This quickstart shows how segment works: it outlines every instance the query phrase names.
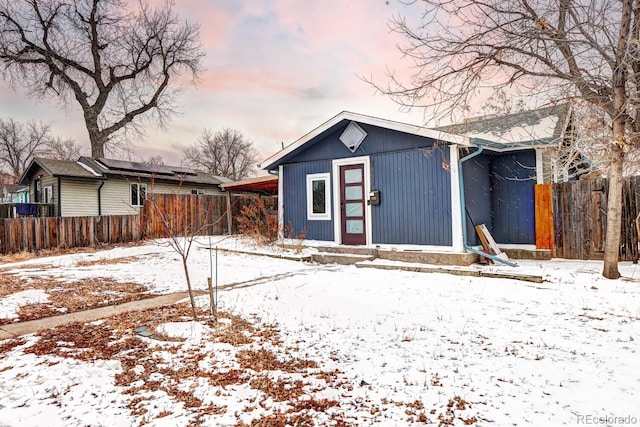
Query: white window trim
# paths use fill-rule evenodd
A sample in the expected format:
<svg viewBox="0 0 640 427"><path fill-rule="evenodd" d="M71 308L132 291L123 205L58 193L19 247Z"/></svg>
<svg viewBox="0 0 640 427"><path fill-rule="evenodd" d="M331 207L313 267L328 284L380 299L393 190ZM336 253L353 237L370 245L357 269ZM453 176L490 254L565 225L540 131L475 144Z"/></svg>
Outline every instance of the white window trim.
<svg viewBox="0 0 640 427"><path fill-rule="evenodd" d="M137 193L138 197L138 203L140 204L133 204L130 206L137 207L142 207L146 198L148 187L146 183L132 183L130 189L129 199L131 199L131 194L132 188L134 185L138 187ZM145 193L145 197L141 201L140 198L140 188L144 188Z"/></svg>
<svg viewBox="0 0 640 427"><path fill-rule="evenodd" d="M42 187L42 198L44 203L51 204L53 203L53 187L52 185L49 185Z"/></svg>
<svg viewBox="0 0 640 427"><path fill-rule="evenodd" d="M331 220L331 200L330 173L318 173L316 174L310 174L306 175L306 188L307 210L307 220ZM313 181L318 181L323 179L325 182L325 204L326 212L321 214L317 213L313 213L313 190L312 185Z"/></svg>

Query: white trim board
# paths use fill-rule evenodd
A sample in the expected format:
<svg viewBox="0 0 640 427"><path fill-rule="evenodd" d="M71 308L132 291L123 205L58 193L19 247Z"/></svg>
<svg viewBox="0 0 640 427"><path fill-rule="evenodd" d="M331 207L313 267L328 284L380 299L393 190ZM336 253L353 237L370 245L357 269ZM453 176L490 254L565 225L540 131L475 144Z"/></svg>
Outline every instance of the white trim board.
<svg viewBox="0 0 640 427"><path fill-rule="evenodd" d="M334 208L334 242L341 245L341 227L340 204L340 180L339 167L348 165L363 164L364 168L364 193L365 199L368 199L368 195L371 190L370 163L370 156L362 156L358 157L338 159L332 161L333 200ZM372 226L371 219L372 217L370 204L365 203L365 227L366 245L371 245L372 239Z"/></svg>

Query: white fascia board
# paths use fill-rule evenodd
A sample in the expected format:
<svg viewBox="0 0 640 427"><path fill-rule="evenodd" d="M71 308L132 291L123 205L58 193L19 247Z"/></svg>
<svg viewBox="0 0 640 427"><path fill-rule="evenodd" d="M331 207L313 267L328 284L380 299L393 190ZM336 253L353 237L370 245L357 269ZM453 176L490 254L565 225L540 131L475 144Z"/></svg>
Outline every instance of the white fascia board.
<svg viewBox="0 0 640 427"><path fill-rule="evenodd" d="M348 120L389 129L451 143L459 145L470 146L469 139L464 136L452 134L423 127L359 114L346 111L343 111L294 142L265 160L258 167L268 166L276 162L305 144L312 139L329 129L343 120Z"/></svg>

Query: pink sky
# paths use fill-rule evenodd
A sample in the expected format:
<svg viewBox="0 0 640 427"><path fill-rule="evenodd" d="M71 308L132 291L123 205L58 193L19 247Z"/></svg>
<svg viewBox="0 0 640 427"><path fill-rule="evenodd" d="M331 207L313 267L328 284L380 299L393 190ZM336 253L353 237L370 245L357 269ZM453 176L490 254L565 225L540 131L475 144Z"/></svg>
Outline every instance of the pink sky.
<svg viewBox="0 0 640 427"><path fill-rule="evenodd" d="M394 13L418 17L420 12L417 6L406 7L395 0L329 0L318 2L302 2L298 0L268 0L257 2L225 0L180 0L175 7L180 16L200 24L202 43L206 52L205 69L198 87L186 87L179 98L183 115L174 118L165 131L148 126L145 138L135 142L138 159L145 159L153 155L161 155L168 164L180 164L184 148L194 143L204 128L219 130L226 127L238 129L251 141L260 153L260 161L297 139L343 110L422 125L422 111L401 112L398 105L362 81L360 77L373 77L381 83L386 83L385 72L387 68L406 72L411 63L403 60L397 46L401 41L398 36L388 32L387 21ZM15 92L0 80L0 117L26 121L35 119L50 123L55 134L65 138L72 138L89 152L89 143L79 109L71 103L66 109L57 104L39 102L26 96L20 87Z"/></svg>

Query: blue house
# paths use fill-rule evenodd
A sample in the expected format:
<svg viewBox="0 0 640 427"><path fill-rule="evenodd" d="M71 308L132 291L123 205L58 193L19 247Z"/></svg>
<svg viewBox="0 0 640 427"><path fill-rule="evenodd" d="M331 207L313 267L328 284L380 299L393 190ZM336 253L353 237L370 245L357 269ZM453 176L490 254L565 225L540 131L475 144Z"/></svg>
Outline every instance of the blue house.
<svg viewBox="0 0 640 427"><path fill-rule="evenodd" d="M279 220L281 228L296 234L304 229L307 239L330 242L334 244L391 247L419 246L421 250L464 254L479 243L473 225L485 224L498 244L534 249L536 240L534 186L553 173L551 160L564 142L569 123L569 109L563 106L543 109L505 116L473 119L461 124L431 129L348 112L340 113L261 163L264 169L279 176Z"/></svg>

